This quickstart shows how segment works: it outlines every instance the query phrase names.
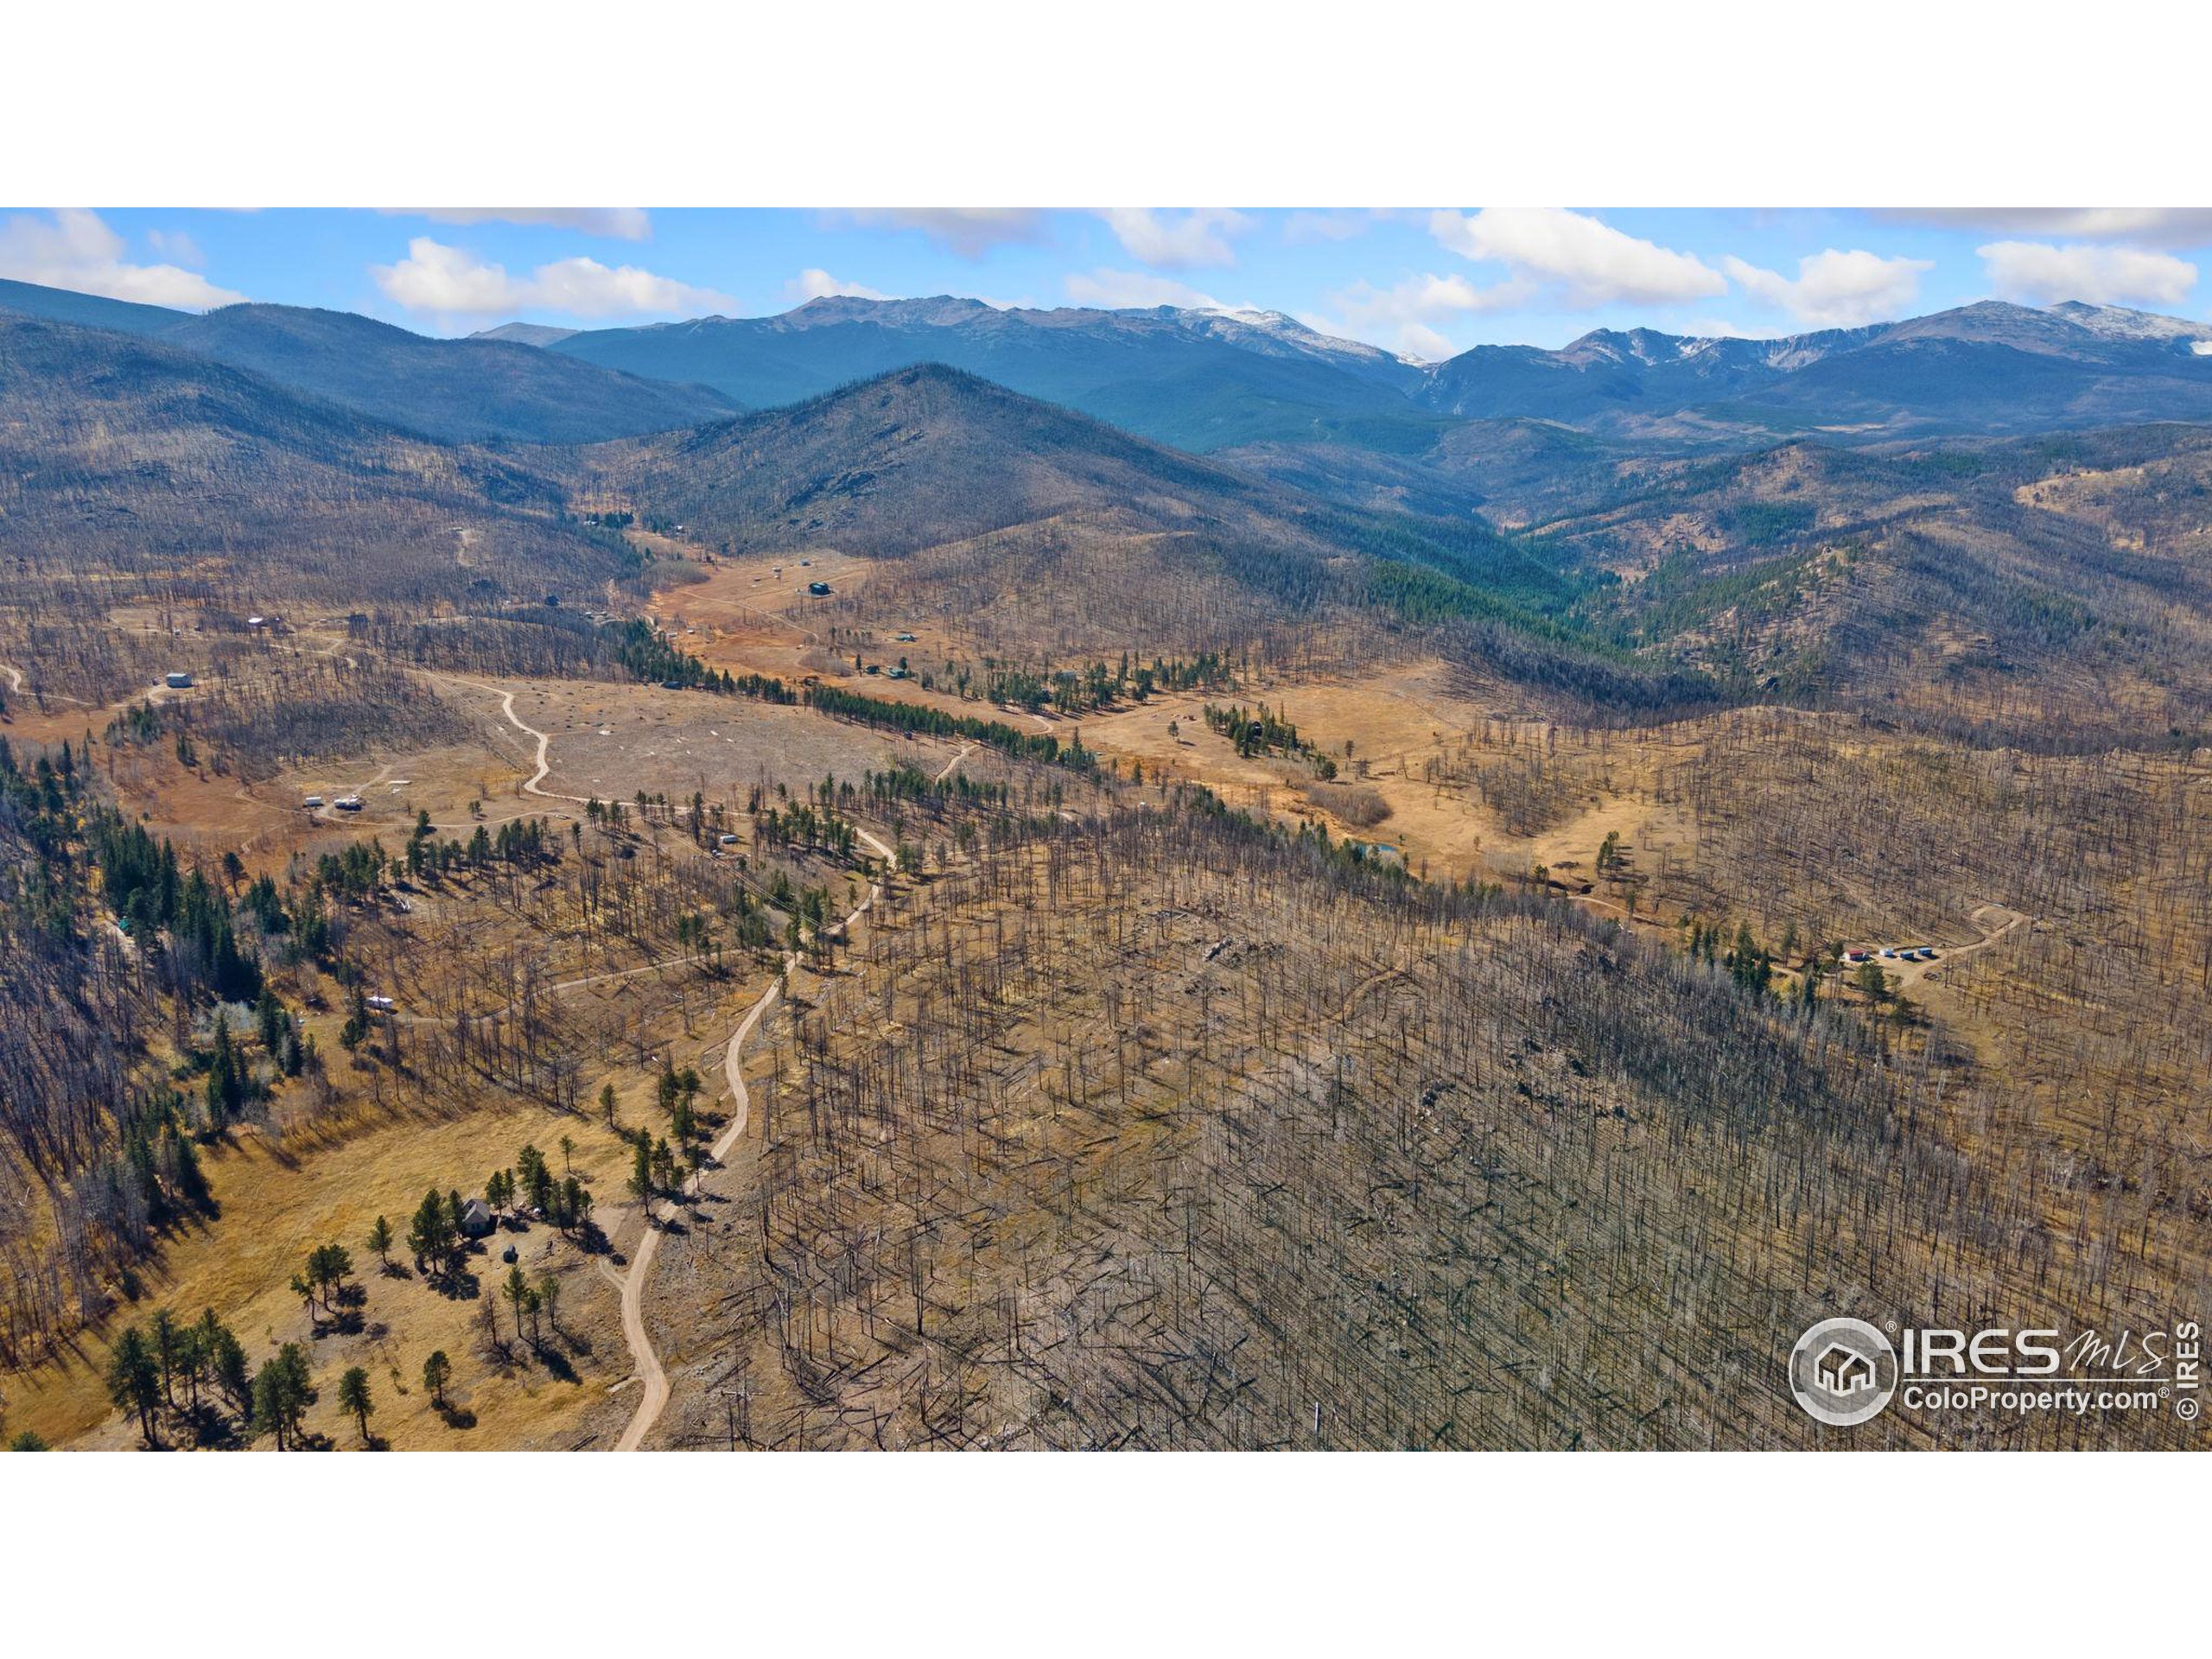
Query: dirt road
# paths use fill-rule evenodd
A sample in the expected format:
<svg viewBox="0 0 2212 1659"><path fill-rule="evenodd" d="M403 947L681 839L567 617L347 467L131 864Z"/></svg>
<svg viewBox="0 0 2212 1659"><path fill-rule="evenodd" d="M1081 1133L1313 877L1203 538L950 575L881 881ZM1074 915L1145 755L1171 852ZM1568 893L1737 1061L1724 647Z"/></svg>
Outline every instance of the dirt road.
<svg viewBox="0 0 2212 1659"><path fill-rule="evenodd" d="M2030 917L2001 906L1992 904L1978 906L1968 918L1982 932L1980 938L1965 944L1939 947L1936 961L1908 962L1899 959L1872 958L1884 971L1894 976L1901 988L1926 978L1941 981L1947 965L1990 947L2030 921Z"/></svg>
<svg viewBox="0 0 2212 1659"><path fill-rule="evenodd" d="M672 1217L677 1206L665 1201L648 1213L646 1230L625 1273L617 1275L602 1262L602 1271L621 1284L622 1327L643 1389L632 1419L614 1446L617 1452L635 1452L658 1419L669 1396L669 1384L645 1326L642 1308L644 1291L662 1233L658 1223ZM729 1121L709 1150L714 1164L723 1164L749 1123L749 1095L741 1070L743 1046L780 995L785 978L798 964L796 954L787 954L779 980L751 1006L728 1042L725 1064L733 1105ZM872 882L866 895L844 920L849 930L872 906L881 893L881 883ZM887 863L895 858L894 849L863 829L858 836Z"/></svg>

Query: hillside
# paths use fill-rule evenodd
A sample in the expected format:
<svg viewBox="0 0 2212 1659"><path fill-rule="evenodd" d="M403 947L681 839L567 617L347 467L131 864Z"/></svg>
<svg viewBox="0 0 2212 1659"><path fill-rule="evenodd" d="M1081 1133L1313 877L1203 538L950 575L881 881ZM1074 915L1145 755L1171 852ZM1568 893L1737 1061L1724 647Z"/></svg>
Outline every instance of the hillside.
<svg viewBox="0 0 2212 1659"><path fill-rule="evenodd" d="M920 605L959 617L982 654L1020 656L1258 647L1300 660L1350 661L1430 648L1532 688L1655 708L1706 695L1661 658L1629 662L1562 620L1583 585L1578 573L1469 515L1446 518L1338 504L1152 443L942 365L908 369L805 404L682 434L597 448L579 456L582 487L613 491L727 554L832 549L896 563L828 610L861 623Z"/></svg>
<svg viewBox="0 0 2212 1659"><path fill-rule="evenodd" d="M1625 647L1668 649L1704 664L1745 696L1831 699L2007 742L2163 744L2212 728L2212 587L2196 502L2212 484L2212 441L2197 430L2170 427L1904 448L1880 454L1801 442L1719 460L1647 464L1591 505L1566 510L1536 536L1560 560L1603 566L1624 580L1593 591L1582 614Z"/></svg>
<svg viewBox="0 0 2212 1659"><path fill-rule="evenodd" d="M554 522L560 498L543 478L484 452L442 446L160 341L27 319L0 316L0 537L20 581L83 582L102 569L171 582L243 583L264 592L359 594L365 585L397 598L460 590L473 582L540 587L549 579L611 573L617 563L605 548Z"/></svg>
<svg viewBox="0 0 2212 1659"><path fill-rule="evenodd" d="M0 284L0 313L35 316L155 339L234 368L249 370L296 391L341 404L378 421L449 442L582 442L670 429L725 416L735 407L728 399L702 387L675 385L601 369L508 340L432 339L353 314L286 306L243 304L196 315L9 282Z"/></svg>

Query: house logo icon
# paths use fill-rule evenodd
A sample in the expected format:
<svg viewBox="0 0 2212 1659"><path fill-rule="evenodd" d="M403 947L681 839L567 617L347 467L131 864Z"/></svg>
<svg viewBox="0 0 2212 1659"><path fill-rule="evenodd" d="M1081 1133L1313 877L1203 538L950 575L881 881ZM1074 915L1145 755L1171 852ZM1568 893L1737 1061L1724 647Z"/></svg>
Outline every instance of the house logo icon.
<svg viewBox="0 0 2212 1659"><path fill-rule="evenodd" d="M1897 1358L1889 1338L1878 1327L1856 1318L1837 1318L1816 1323L1800 1338L1789 1357L1789 1375L1791 1391L1800 1406L1819 1421L1835 1427L1852 1427L1869 1421L1887 1407L1899 1382Z"/></svg>
<svg viewBox="0 0 2212 1659"><path fill-rule="evenodd" d="M1871 1359L1840 1342L1832 1344L1815 1362L1815 1376L1830 1392L1845 1396L1853 1395L1876 1386L1876 1367Z"/></svg>

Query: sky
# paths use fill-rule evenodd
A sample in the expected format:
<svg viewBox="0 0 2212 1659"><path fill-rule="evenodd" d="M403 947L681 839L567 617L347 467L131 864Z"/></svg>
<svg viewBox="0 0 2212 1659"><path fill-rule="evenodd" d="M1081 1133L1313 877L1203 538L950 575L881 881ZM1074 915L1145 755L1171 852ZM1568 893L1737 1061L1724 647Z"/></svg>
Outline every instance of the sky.
<svg viewBox="0 0 2212 1659"><path fill-rule="evenodd" d="M0 211L0 276L194 310L247 299L355 311L430 334L457 335L516 319L580 327L619 327L707 315L770 315L823 295L973 296L1001 306L1182 306L1280 310L1323 331L1433 361L1484 342L1559 346L1595 327L1650 327L1675 334L1777 335L1896 319L1993 297L2041 306L2071 298L2205 319L2212 306L2197 277L2212 254L2212 209L1744 210L1522 207L1401 210L1122 209L1101 210L397 209Z"/></svg>

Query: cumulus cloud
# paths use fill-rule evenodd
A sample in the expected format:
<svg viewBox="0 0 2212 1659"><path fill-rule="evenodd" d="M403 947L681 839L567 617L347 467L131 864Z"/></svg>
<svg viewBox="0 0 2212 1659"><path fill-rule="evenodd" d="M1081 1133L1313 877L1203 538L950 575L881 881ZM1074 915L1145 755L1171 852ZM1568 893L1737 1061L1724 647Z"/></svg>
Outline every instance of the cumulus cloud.
<svg viewBox="0 0 2212 1659"><path fill-rule="evenodd" d="M513 276L504 268L425 237L410 239L407 257L391 266L372 266L371 276L385 296L409 310L455 318L475 318L534 309L590 318L735 308L735 301L716 291L684 283L633 266L610 267L587 257L574 257L541 265L527 276Z"/></svg>
<svg viewBox="0 0 2212 1659"><path fill-rule="evenodd" d="M836 216L857 224L918 231L939 245L969 258L978 258L998 245L1044 241L1047 224L1041 210L1016 208L940 207L855 209Z"/></svg>
<svg viewBox="0 0 2212 1659"><path fill-rule="evenodd" d="M95 213L83 210L59 210L49 215L15 214L0 222L0 277L138 302L188 309L206 309L241 302L245 296L214 285L198 273L173 264L137 264L125 261L126 242Z"/></svg>
<svg viewBox="0 0 2212 1659"><path fill-rule="evenodd" d="M493 222L562 228L588 234L631 240L645 239L651 235L650 214L641 208L595 208L435 207L387 209L388 213L424 217L435 223L462 226Z"/></svg>
<svg viewBox="0 0 2212 1659"><path fill-rule="evenodd" d="M1614 303L1681 303L1721 295L1727 287L1721 276L1696 257L1628 235L1592 216L1560 208L1487 208L1469 215L1442 209L1431 214L1430 232L1443 246L1474 262L1503 264L1515 280L1552 302L1576 308L1592 308Z"/></svg>
<svg viewBox="0 0 2212 1659"><path fill-rule="evenodd" d="M2066 299L2094 303L2174 306L2183 302L2196 283L2196 266L2170 254L2133 248L2090 245L2057 245L2004 240L1977 248L1992 288L2005 297L2046 304Z"/></svg>
<svg viewBox="0 0 2212 1659"><path fill-rule="evenodd" d="M1832 248L1799 259L1797 277L1792 279L1730 255L1723 263L1726 274L1757 301L1787 312L1808 328L1849 327L1895 317L1907 311L1917 297L1920 275L1933 268L1933 261L1885 257L1861 250L1841 251Z"/></svg>
<svg viewBox="0 0 2212 1659"><path fill-rule="evenodd" d="M1147 209L1122 208L1103 210L1101 215L1131 256L1149 267L1169 269L1230 266L1236 261L1232 240L1252 227L1251 218L1233 209L1198 209L1178 214Z"/></svg>
<svg viewBox="0 0 2212 1659"><path fill-rule="evenodd" d="M2154 247L2188 247L2212 242L2212 208L1964 208L1886 210L1883 216L1900 221L2011 235L2116 240Z"/></svg>
<svg viewBox="0 0 2212 1659"><path fill-rule="evenodd" d="M1335 314L1300 319L1322 332L1365 340L1412 357L1437 360L1454 354L1455 347L1436 325L1461 316L1509 308L1525 302L1535 293L1535 284L1517 279L1482 288L1459 274L1443 276L1429 273L1412 276L1387 289L1361 281L1327 296Z"/></svg>
<svg viewBox="0 0 2212 1659"><path fill-rule="evenodd" d="M1184 283L1146 272L1100 268L1086 272L1069 273L1063 280L1067 296L1078 305L1107 309L1144 308L1165 305L1185 308L1218 310L1249 308L1229 305Z"/></svg>
<svg viewBox="0 0 2212 1659"><path fill-rule="evenodd" d="M808 268L785 284L786 296L795 304L824 297L842 296L879 301L888 300L894 296L861 284L844 281L819 268Z"/></svg>

